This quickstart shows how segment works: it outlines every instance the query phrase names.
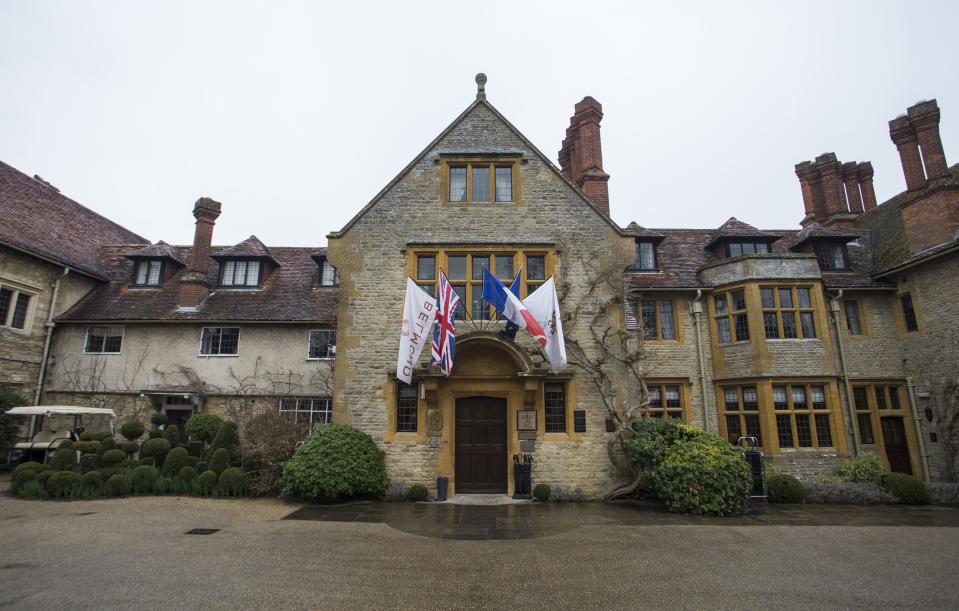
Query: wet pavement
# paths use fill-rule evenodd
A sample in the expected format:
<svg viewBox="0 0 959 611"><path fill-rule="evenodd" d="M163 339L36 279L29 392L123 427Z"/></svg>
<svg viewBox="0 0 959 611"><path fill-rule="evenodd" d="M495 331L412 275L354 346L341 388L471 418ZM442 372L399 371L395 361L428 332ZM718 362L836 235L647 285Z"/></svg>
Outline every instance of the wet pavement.
<svg viewBox="0 0 959 611"><path fill-rule="evenodd" d="M892 526L937 527L959 527L959 508L924 506L777 505L757 504L747 515L731 517L694 516L670 513L661 505L643 502L589 503L540 503L496 506L454 505L438 503L409 503L359 502L339 505L307 505L287 515L284 519L330 522L383 523L399 531L431 538L467 540L500 540L548 537L584 526L800 526L836 526L859 527Z"/></svg>

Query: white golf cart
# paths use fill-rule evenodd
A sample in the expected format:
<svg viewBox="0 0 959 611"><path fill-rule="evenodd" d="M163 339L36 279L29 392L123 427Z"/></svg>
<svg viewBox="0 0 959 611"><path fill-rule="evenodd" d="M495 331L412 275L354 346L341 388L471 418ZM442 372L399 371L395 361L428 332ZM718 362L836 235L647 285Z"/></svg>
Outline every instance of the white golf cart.
<svg viewBox="0 0 959 611"><path fill-rule="evenodd" d="M114 435L115 412L111 409L73 406L54 406L43 405L15 407L10 409L5 414L31 417L30 431L32 435L29 441L17 443L12 450L12 462L19 462L30 460L46 463L54 450L67 440L77 440L85 428L97 421L108 420L109 428L103 427ZM73 416L72 428L63 425L65 417Z"/></svg>

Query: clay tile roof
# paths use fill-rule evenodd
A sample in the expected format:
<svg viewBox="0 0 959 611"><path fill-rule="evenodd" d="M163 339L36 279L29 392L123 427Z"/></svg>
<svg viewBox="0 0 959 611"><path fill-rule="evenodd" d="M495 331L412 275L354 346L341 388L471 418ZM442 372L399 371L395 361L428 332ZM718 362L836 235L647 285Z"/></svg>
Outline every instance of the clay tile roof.
<svg viewBox="0 0 959 611"><path fill-rule="evenodd" d="M211 257L219 259L226 258L259 258L268 260L277 266L279 263L273 256L270 251L255 235L251 235L250 237L234 246L212 253Z"/></svg>
<svg viewBox="0 0 959 611"><path fill-rule="evenodd" d="M638 238L643 238L653 240L658 242L665 238L664 234L645 228L639 225L634 221L629 224L625 230L627 232Z"/></svg>
<svg viewBox="0 0 959 611"><path fill-rule="evenodd" d="M847 242L857 239L861 236L861 232L845 231L840 231L823 227L817 223L813 223L792 236L792 243L790 247L794 249L800 246L810 240L829 240Z"/></svg>
<svg viewBox="0 0 959 611"><path fill-rule="evenodd" d="M771 243L783 237L781 233L775 233L758 229L755 227L739 220L734 217L730 217L727 221L716 230L704 247L709 248L720 242L741 237L751 238L757 241L761 241Z"/></svg>
<svg viewBox="0 0 959 611"><path fill-rule="evenodd" d="M176 262L181 265L186 265L186 261L177 248L168 244L161 240L156 244L145 247L134 251L125 256L131 259L160 258L169 259Z"/></svg>
<svg viewBox="0 0 959 611"><path fill-rule="evenodd" d="M113 244L148 244L147 240L96 213L62 194L49 184L30 177L0 161L0 243L45 258L95 277L104 278L106 271L99 260L98 250L101 246Z"/></svg>

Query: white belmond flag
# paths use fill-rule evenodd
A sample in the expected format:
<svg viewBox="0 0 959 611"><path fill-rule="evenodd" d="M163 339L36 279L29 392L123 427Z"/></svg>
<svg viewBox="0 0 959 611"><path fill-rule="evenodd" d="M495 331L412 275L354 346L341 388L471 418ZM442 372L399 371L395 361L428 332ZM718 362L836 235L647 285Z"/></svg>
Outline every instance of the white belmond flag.
<svg viewBox="0 0 959 611"><path fill-rule="evenodd" d="M407 284L399 349L397 361L397 378L410 385L412 374L424 346L432 343L432 329L436 313L436 299L427 292L414 283L412 279L407 278Z"/></svg>
<svg viewBox="0 0 959 611"><path fill-rule="evenodd" d="M544 349L550 364L550 368L553 373L558 373L567 365L567 358L564 341L564 336L558 299L553 278L551 277L525 299L523 303L545 332L546 342Z"/></svg>

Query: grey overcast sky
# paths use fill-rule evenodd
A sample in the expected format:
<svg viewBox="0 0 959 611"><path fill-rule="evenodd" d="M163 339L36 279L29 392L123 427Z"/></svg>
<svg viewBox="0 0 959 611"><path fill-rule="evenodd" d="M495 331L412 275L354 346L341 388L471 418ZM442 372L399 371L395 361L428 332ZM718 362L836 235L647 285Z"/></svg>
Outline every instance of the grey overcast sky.
<svg viewBox="0 0 959 611"><path fill-rule="evenodd" d="M613 218L623 226L634 220L647 227L716 227L731 215L762 227L794 228L804 213L794 163L834 150L841 161L873 161L880 202L905 188L896 150L888 136L887 122L919 99L937 98L943 114L941 129L948 162L959 162L958 2L481 2L141 2L0 0L0 158L29 175L39 174L74 199L154 241L192 242L192 203L204 194L224 203L213 241L231 245L254 233L269 245L323 245L326 232L340 228L475 98L474 73L487 72L489 100L554 161L575 103L589 94L604 104L602 136Z"/></svg>

